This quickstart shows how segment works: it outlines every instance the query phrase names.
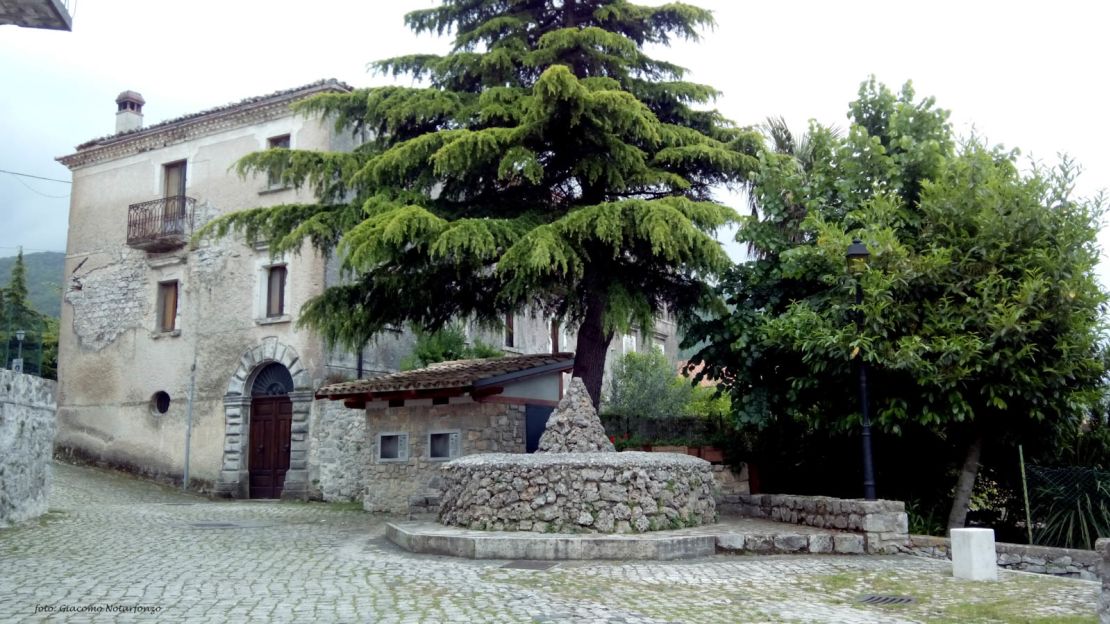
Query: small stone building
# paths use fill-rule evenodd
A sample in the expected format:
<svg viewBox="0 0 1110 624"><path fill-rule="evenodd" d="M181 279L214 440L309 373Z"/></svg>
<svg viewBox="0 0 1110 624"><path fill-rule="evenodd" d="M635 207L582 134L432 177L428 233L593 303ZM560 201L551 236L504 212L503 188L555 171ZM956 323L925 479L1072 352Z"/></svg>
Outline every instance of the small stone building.
<svg viewBox="0 0 1110 624"><path fill-rule="evenodd" d="M316 398L343 402L346 407L366 410L364 506L367 511L398 513L432 512L437 505L441 463L463 455L497 452L522 453L535 451L549 416L563 394L564 373L571 371L574 361L571 353L551 353L444 362L421 369L326 386L317 391Z"/></svg>

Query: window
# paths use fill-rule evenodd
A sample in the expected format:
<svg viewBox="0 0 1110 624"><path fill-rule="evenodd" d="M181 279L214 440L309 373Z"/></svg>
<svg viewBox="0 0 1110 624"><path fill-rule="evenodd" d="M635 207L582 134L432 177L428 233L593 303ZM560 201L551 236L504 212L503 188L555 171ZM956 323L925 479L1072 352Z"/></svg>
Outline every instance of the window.
<svg viewBox="0 0 1110 624"><path fill-rule="evenodd" d="M161 282L158 286L158 323L157 327L159 332L170 332L176 329L177 306L178 300L178 281Z"/></svg>
<svg viewBox="0 0 1110 624"><path fill-rule="evenodd" d="M635 335L629 334L624 334L622 337L622 343L623 353L630 353L636 351L636 339Z"/></svg>
<svg viewBox="0 0 1110 624"><path fill-rule="evenodd" d="M287 274L287 268L283 265L277 265L269 267L267 275L267 290L266 317L269 318L281 317L285 312L285 298L284 294Z"/></svg>
<svg viewBox="0 0 1110 624"><path fill-rule="evenodd" d="M408 434L404 433L383 433L378 435L378 461L404 461L408 459Z"/></svg>
<svg viewBox="0 0 1110 624"><path fill-rule="evenodd" d="M290 149L290 135L288 134L269 138L266 146L270 149ZM278 168L269 170L267 180L268 188L273 189L285 187L282 181L282 169Z"/></svg>
<svg viewBox="0 0 1110 624"><path fill-rule="evenodd" d="M457 432L436 432L429 434L428 444L429 454L429 459L450 459L459 456L459 446L460 434Z"/></svg>
<svg viewBox="0 0 1110 624"><path fill-rule="evenodd" d="M512 348L515 347L515 337L514 316L510 312L505 318L504 346Z"/></svg>

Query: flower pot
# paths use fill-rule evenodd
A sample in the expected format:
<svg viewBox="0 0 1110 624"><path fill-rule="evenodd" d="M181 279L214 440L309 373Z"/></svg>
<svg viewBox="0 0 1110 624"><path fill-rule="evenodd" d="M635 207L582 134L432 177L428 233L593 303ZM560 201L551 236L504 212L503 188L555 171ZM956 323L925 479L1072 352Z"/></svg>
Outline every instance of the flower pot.
<svg viewBox="0 0 1110 624"><path fill-rule="evenodd" d="M684 454L688 451L686 446L654 446L652 449L653 452L658 452L675 453Z"/></svg>
<svg viewBox="0 0 1110 624"><path fill-rule="evenodd" d="M723 463L724 459L722 449L712 446L702 446L700 457L712 463Z"/></svg>
<svg viewBox="0 0 1110 624"><path fill-rule="evenodd" d="M686 447L686 454L696 457L701 457L701 447L693 446Z"/></svg>

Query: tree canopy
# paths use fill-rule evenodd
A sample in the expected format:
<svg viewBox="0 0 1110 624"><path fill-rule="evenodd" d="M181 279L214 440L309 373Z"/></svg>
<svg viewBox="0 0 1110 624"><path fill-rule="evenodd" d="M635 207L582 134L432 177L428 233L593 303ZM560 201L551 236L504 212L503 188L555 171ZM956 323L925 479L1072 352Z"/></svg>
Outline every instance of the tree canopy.
<svg viewBox="0 0 1110 624"><path fill-rule="evenodd" d="M581 376L597 402L606 348L616 330L652 325L654 315L668 312L682 317L707 294L707 280L730 265L712 233L738 215L711 198L715 186L741 183L753 166L758 135L736 127L709 106L717 90L684 80L685 69L645 54L644 44L666 44L674 38L697 39L699 29L713 24L710 12L678 2L648 8L621 0L445 0L439 7L408 13L406 23L414 31L454 36L447 55L416 54L381 60L372 66L383 74L415 78L416 86L392 86L321 95L299 104L299 113L333 117L337 127L370 138L350 154L276 149L249 155L238 164L239 173L271 172L287 183L314 189L318 203L246 210L214 221L200 235L240 230L249 238L268 238L274 251L297 250L305 239L323 253L337 252L351 280L309 301L300 318L330 342L355 346L385 326L411 322L431 331L463 316L492 324L525 307L577 326L575 376Z"/></svg>
<svg viewBox="0 0 1110 624"><path fill-rule="evenodd" d="M909 83L897 95L873 79L860 86L859 99L850 106L850 128L844 136L813 124L805 163L789 152L763 151L751 187L760 215L743 221L737 239L753 246L757 257L736 267L720 286L732 311L699 325L689 338L711 342L693 361L705 361L708 374L725 382L738 421L760 425L786 418L837 429L856 428L860 419L853 363L861 358L868 364L877 426L895 434L908 425L922 426L968 449L950 522L961 526L984 437L1011 438L1041 423L1081 417L1097 406L1106 369L1101 348L1106 335L1101 315L1106 299L1093 274L1099 255L1096 240L1102 201L1073 198L1071 190L1077 168L1066 158L1053 169L1036 166L1023 173L1015 153L973 137L958 144L942 110L929 98L917 100ZM861 306L853 298L856 280L846 269L845 251L854 237L863 240L872 254L866 270L858 276L864 294Z"/></svg>

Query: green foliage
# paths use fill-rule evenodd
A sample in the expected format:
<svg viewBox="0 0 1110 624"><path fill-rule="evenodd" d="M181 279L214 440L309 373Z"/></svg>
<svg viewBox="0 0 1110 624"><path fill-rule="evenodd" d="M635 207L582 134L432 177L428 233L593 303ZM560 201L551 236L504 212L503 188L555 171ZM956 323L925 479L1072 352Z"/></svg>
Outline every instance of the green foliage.
<svg viewBox="0 0 1110 624"><path fill-rule="evenodd" d="M467 344L466 335L459 325L453 324L432 332L425 331L417 327L413 329L416 337L412 353L402 359L400 366L402 370L411 370L425 367L438 362L467 359L499 357L503 354L497 349L481 341L477 341L472 345Z"/></svg>
<svg viewBox="0 0 1110 624"><path fill-rule="evenodd" d="M682 415L693 394L692 388L688 382L675 374L673 367L663 354L653 350L648 353L627 353L614 364L608 390L605 408L608 412L636 418L653 419L669 418Z"/></svg>
<svg viewBox="0 0 1110 624"><path fill-rule="evenodd" d="M6 288L0 289L0 357L4 358L2 366L6 368L22 352L25 373L56 379L58 332L58 320L37 312L32 306L28 298L27 271L21 250L12 265L11 272ZM25 333L22 343L17 337L20 330Z"/></svg>
<svg viewBox="0 0 1110 624"><path fill-rule="evenodd" d="M61 283L63 279L65 254L60 252L35 252L23 254L23 263L25 267L27 298L31 308L44 315L56 318L60 317L61 305ZM19 256L0 258L0 290L13 269Z"/></svg>
<svg viewBox="0 0 1110 624"><path fill-rule="evenodd" d="M487 323L527 307L577 326L591 348L576 361L576 375L586 369L592 394L600 387L600 364L612 335L667 311L681 318L712 297L708 282L729 264L712 233L739 215L711 199L714 187L742 182L757 163L753 155L760 140L755 132L738 128L708 107L717 90L682 80L685 69L647 56L642 46L695 37L698 29L713 24L709 11L678 3L649 7L618 0L464 0L445 0L440 6L408 14L405 22L415 31L454 35L454 45L448 55L407 55L373 63L378 72L424 83L418 87L391 86L318 96L296 106L302 114L331 118L338 128L372 138L349 154L277 149L248 155L236 167L241 175L275 174L285 183L315 190L319 204L278 206L226 215L202 228L196 239L237 231L249 238L267 238L273 251L297 251L306 239L321 253L338 253L352 280L313 299L303 308L300 322L317 330L326 341L354 347L387 326L412 323L433 331L462 316Z"/></svg>
<svg viewBox="0 0 1110 624"><path fill-rule="evenodd" d="M700 386L696 386L692 388L691 396L683 409L683 415L694 416L715 421L723 421L731 415L731 402L730 395L724 392L718 392L716 388Z"/></svg>
<svg viewBox="0 0 1110 624"><path fill-rule="evenodd" d="M731 395L735 423L785 431L793 421L816 446L858 429L857 363L867 362L874 425L878 433L915 435L916 442L953 450L985 436L984 462L1012 463L1014 442L1040 439L1055 425L1081 421L1097 410L1103 393L1105 327L1099 313L1107 301L1093 274L1099 255L1096 238L1104 202L1070 195L1077 168L1067 157L1054 168L1019 168L1016 154L973 137L957 145L944 112L931 98L917 99L908 84L897 94L872 79L862 85L845 134L811 124L803 157L784 148L761 152L750 184L757 213L743 221L736 238L754 249L756 258L738 266L720 283L731 309L689 330L686 343L708 342L692 362L705 361L705 374L720 381ZM869 264L857 277L846 271L845 250L855 237L870 249ZM940 478L963 459L944 451L927 472ZM925 483L903 495L932 505L935 493ZM882 496L899 486L879 476ZM862 304L855 304L857 282L863 293Z"/></svg>
<svg viewBox="0 0 1110 624"><path fill-rule="evenodd" d="M1086 468L1045 468L1029 466L1031 513L1034 523L1034 544L1091 550L1099 537L1110 537L1110 473Z"/></svg>
<svg viewBox="0 0 1110 624"><path fill-rule="evenodd" d="M731 391L738 420L762 425L776 418L795 418L828 427L850 428L859 421L855 384L852 358L857 348L869 366L878 424L894 433L911 421L942 431L969 421L1011 432L1023 421L1058 420L1093 408L1105 368L1098 349L1103 330L1098 308L1106 301L1092 274L1099 255L1095 240L1102 202L1078 200L1068 195L1076 168L1066 159L1055 169L1019 173L1013 154L971 139L956 150L944 112L935 109L931 98L915 102L908 84L897 97L873 80L861 86L860 99L850 107L853 123L846 137L817 132L811 139L820 158L807 170L796 166L789 155L763 153L753 183L762 216L743 223L737 238L758 247L763 257L739 266L721 285L734 311L700 326L688 340L709 339L712 344L701 352L711 376L721 379ZM854 279L845 270L844 250L857 235L871 248L870 265L859 278L864 294L862 306L853 302Z"/></svg>

